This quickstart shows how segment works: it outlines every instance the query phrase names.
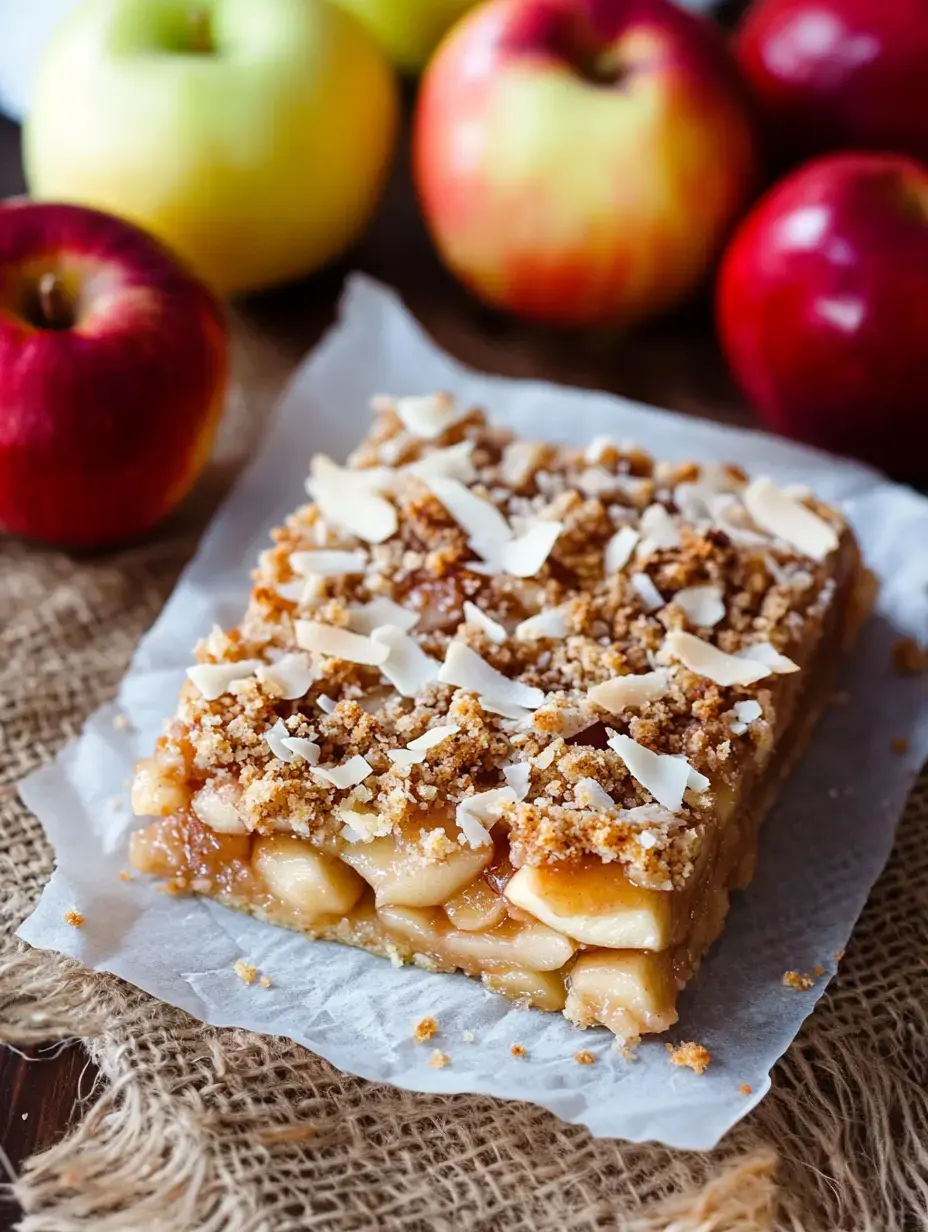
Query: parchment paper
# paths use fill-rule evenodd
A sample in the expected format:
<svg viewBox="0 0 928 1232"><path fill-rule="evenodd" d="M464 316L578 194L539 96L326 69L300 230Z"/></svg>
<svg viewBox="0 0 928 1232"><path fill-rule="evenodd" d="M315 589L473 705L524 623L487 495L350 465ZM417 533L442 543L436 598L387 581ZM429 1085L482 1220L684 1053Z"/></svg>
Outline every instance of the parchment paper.
<svg viewBox="0 0 928 1232"><path fill-rule="evenodd" d="M485 376L465 370L433 345L390 291L355 275L343 300L341 320L294 376L262 449L214 521L159 619L142 641L114 703L93 716L80 740L21 785L22 797L40 818L57 853L57 870L20 937L120 976L210 1023L288 1035L355 1075L429 1092L469 1091L534 1101L598 1134L708 1149L766 1093L771 1067L812 1010L886 857L907 792L928 751L925 681L899 677L890 668L891 646L899 635L928 636L928 501L863 467L761 435L687 419L601 394ZM236 624L249 588L248 573L271 528L301 501L309 457L318 450L342 459L366 429L371 394L428 392L447 388L530 436L568 441L605 433L636 441L665 458L727 458L783 482L800 482L847 508L882 587L878 612L865 629L842 683L851 701L827 713L806 756L765 824L758 872L748 892L736 895L724 935L681 1000L681 1020L671 1039L700 1041L712 1051L712 1066L703 1077L669 1065L663 1040L645 1042L632 1062L614 1052L606 1030L577 1031L558 1015L518 1009L462 976L428 974L262 924L205 901L170 898L142 880L122 881L130 821L124 787L136 759L148 753L165 717L172 713L194 641L214 623ZM827 971L809 992L795 992L781 984L785 969L809 972L820 963ZM272 979L271 988L243 984L232 968L241 956ZM411 1040L412 1025L425 1014L437 1017L441 1035L425 1046ZM436 1044L452 1058L443 1070L427 1064ZM597 1063L581 1067L572 1057L580 1047L594 1052ZM905 736L910 748L903 757L890 751L890 738ZM72 908L86 916L81 929L63 921ZM120 711L131 720L132 731L113 726ZM526 1058L511 1056L514 1042L525 1044Z"/></svg>

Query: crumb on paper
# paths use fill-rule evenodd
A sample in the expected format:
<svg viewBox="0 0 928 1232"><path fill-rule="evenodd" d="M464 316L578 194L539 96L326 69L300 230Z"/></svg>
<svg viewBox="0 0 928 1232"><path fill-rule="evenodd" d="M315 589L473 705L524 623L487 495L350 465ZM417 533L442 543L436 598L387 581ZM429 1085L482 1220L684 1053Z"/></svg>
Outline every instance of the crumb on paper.
<svg viewBox="0 0 928 1232"><path fill-rule="evenodd" d="M791 970L787 970L782 977L782 981L783 985L796 991L805 991L813 987L815 982L813 975L799 972Z"/></svg>
<svg viewBox="0 0 928 1232"><path fill-rule="evenodd" d="M751 1095L753 1093L753 1089L751 1085L747 1083L743 1083L739 1085L738 1091L741 1095L746 1097Z"/></svg>
<svg viewBox="0 0 928 1232"><path fill-rule="evenodd" d="M892 656L893 666L898 673L905 675L918 675L928 669L928 649L923 649L914 638L903 638L896 641L893 647Z"/></svg>
<svg viewBox="0 0 928 1232"><path fill-rule="evenodd" d="M432 1068L441 1069L448 1065L450 1061L450 1056L438 1049L435 1049L430 1056L428 1064Z"/></svg>
<svg viewBox="0 0 928 1232"><path fill-rule="evenodd" d="M825 973L825 967L821 964L819 964L814 967L812 972L813 976L818 977L822 977Z"/></svg>
<svg viewBox="0 0 928 1232"><path fill-rule="evenodd" d="M259 986L265 989L272 987L272 983L271 978L265 975L262 975L259 980Z"/></svg>
<svg viewBox="0 0 928 1232"><path fill-rule="evenodd" d="M904 737L893 737L890 742L890 749L896 754L902 756L908 753L910 747L908 739Z"/></svg>
<svg viewBox="0 0 928 1232"><path fill-rule="evenodd" d="M80 928L86 922L83 913L73 909L66 912L64 916L65 922L75 928Z"/></svg>
<svg viewBox="0 0 928 1232"><path fill-rule="evenodd" d="M691 1068L697 1075L702 1075L711 1064L711 1054L705 1046L697 1042L689 1041L675 1046L669 1043L665 1045L670 1061L674 1066Z"/></svg>
<svg viewBox="0 0 928 1232"><path fill-rule="evenodd" d="M115 729L121 731L128 731L132 729L132 725L130 720L125 714L117 713L112 720L112 724Z"/></svg>
<svg viewBox="0 0 928 1232"><path fill-rule="evenodd" d="M835 951L834 958L837 963L840 963L844 958L847 951L843 948L842 948Z"/></svg>
<svg viewBox="0 0 928 1232"><path fill-rule="evenodd" d="M469 1030L465 1030L462 1035L462 1041L465 1043L470 1043L474 1042L475 1038L474 1032Z"/></svg>
<svg viewBox="0 0 928 1232"><path fill-rule="evenodd" d="M413 1038L418 1042L425 1042L431 1039L437 1034L439 1029L437 1021L434 1017L429 1016L422 1019L416 1024L413 1030Z"/></svg>
<svg viewBox="0 0 928 1232"><path fill-rule="evenodd" d="M587 1050L582 1050L574 1053L574 1059L579 1065L588 1066L594 1064L596 1060L595 1054Z"/></svg>
<svg viewBox="0 0 928 1232"><path fill-rule="evenodd" d="M514 1043L511 1048L511 1053L513 1057L524 1057L527 1055L527 1051L525 1047L522 1043Z"/></svg>
<svg viewBox="0 0 928 1232"><path fill-rule="evenodd" d="M269 1127L258 1131L257 1136L260 1141L267 1144L307 1141L314 1139L318 1134L315 1125L308 1123L297 1123L295 1124Z"/></svg>
<svg viewBox="0 0 928 1232"><path fill-rule="evenodd" d="M131 882L135 880L133 873L127 869L122 869L119 874L119 879L124 882Z"/></svg>
<svg viewBox="0 0 928 1232"><path fill-rule="evenodd" d="M233 970L236 976L245 983L249 985L254 983L257 973L257 968L253 965L249 963L243 958L238 958L233 965Z"/></svg>

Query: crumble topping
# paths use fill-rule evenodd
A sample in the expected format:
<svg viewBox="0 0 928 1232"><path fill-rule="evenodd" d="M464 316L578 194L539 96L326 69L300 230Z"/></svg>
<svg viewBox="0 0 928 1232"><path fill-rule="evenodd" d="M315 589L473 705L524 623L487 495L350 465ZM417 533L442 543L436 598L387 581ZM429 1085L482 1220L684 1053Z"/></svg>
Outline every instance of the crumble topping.
<svg viewBox="0 0 928 1232"><path fill-rule="evenodd" d="M442 1069L449 1064L451 1059L449 1055L436 1048L431 1054L428 1063L431 1068Z"/></svg>
<svg viewBox="0 0 928 1232"><path fill-rule="evenodd" d="M413 1038L418 1042L424 1042L433 1038L438 1032L438 1023L434 1017L425 1017L416 1024L413 1030Z"/></svg>
<svg viewBox="0 0 928 1232"><path fill-rule="evenodd" d="M740 1084L738 1089L740 1094L745 1097L750 1096L753 1092L752 1085L745 1083Z"/></svg>
<svg viewBox="0 0 928 1232"><path fill-rule="evenodd" d="M511 1054L513 1057L522 1058L527 1056L527 1051L525 1047L522 1043L514 1043L511 1048Z"/></svg>
<svg viewBox="0 0 928 1232"><path fill-rule="evenodd" d="M574 1059L579 1065L586 1066L595 1064L596 1058L594 1054L588 1050L580 1050L574 1054Z"/></svg>
<svg viewBox="0 0 928 1232"><path fill-rule="evenodd" d="M815 983L815 977L811 974L802 973L788 969L782 976L782 982L784 986L796 991L806 991L812 988Z"/></svg>
<svg viewBox="0 0 928 1232"><path fill-rule="evenodd" d="M520 441L443 395L378 401L372 431L345 467L317 456L306 485L313 499L288 518L260 559L248 612L237 630L214 630L199 644L178 709L156 750L159 769L196 792L208 782L246 831L285 829L318 842L365 842L391 831L432 859L491 841L494 826L508 831L513 864L542 864L587 855L621 863L634 882L667 889L686 882L720 807L771 756L789 676L810 661L836 586L830 555L845 533L843 518L827 506L724 466L657 463L636 447L600 440L583 449Z"/></svg>
<svg viewBox="0 0 928 1232"><path fill-rule="evenodd" d="M72 909L63 914L65 922L73 927L78 928L82 927L85 922L85 918L83 914L76 910Z"/></svg>
<svg viewBox="0 0 928 1232"><path fill-rule="evenodd" d="M244 984L251 985L254 983L257 976L257 968L252 964L248 963L245 959L240 957L233 963L233 972Z"/></svg>
<svg viewBox="0 0 928 1232"><path fill-rule="evenodd" d="M675 1046L669 1043L665 1045L671 1064L678 1067L686 1067L692 1069L698 1076L704 1074L711 1062L711 1054L705 1046L697 1042L689 1041Z"/></svg>

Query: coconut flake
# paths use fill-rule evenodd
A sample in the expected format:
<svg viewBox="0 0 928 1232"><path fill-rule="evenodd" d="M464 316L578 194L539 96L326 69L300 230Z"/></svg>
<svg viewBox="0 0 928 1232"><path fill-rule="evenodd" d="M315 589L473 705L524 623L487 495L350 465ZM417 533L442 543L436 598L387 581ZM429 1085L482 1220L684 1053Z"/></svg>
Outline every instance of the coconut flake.
<svg viewBox="0 0 928 1232"><path fill-rule="evenodd" d="M364 573L368 563L367 553L360 551L345 551L330 549L295 551L289 556L289 562L293 571L307 578L312 576L333 577Z"/></svg>
<svg viewBox="0 0 928 1232"><path fill-rule="evenodd" d="M279 696L285 700L295 700L304 697L315 680L315 673L306 654L297 652L285 654L273 664L260 666L257 670L257 677L262 684L269 685L278 692Z"/></svg>
<svg viewBox="0 0 928 1232"><path fill-rule="evenodd" d="M293 760L294 753L284 744L284 740L288 738L290 733L281 719L277 720L264 734L265 740L273 756L283 762L288 763Z"/></svg>
<svg viewBox="0 0 928 1232"><path fill-rule="evenodd" d="M543 611L520 622L514 630L514 637L520 641L529 642L545 638L563 639L569 634L569 622L570 604L565 604L560 607Z"/></svg>
<svg viewBox="0 0 928 1232"><path fill-rule="evenodd" d="M329 714L333 713L337 706L337 702L329 696L325 694L320 694L316 700L319 707L324 713Z"/></svg>
<svg viewBox="0 0 928 1232"><path fill-rule="evenodd" d="M722 590L716 585L697 585L682 589L672 596L671 602L681 608L685 613L689 622L696 627L712 627L724 618L726 612Z"/></svg>
<svg viewBox="0 0 928 1232"><path fill-rule="evenodd" d="M374 645L386 647L389 655L380 665L381 672L403 696L413 697L438 679L440 664L425 653L414 639L402 629L393 625L385 625L373 630L369 639Z"/></svg>
<svg viewBox="0 0 928 1232"><path fill-rule="evenodd" d="M591 465L581 471L577 477L577 488L588 498L597 498L610 495L624 490L623 477L614 474L603 467L595 465Z"/></svg>
<svg viewBox="0 0 928 1232"><path fill-rule="evenodd" d="M318 765L313 767L312 773L338 789L354 787L373 773L373 768L362 755L355 755L340 765L336 766L323 767Z"/></svg>
<svg viewBox="0 0 928 1232"><path fill-rule="evenodd" d="M543 704L545 695L541 689L529 686L505 676L464 643L452 640L447 649L445 659L438 673L438 680L475 693L482 699L489 699L494 702L535 710Z"/></svg>
<svg viewBox="0 0 928 1232"><path fill-rule="evenodd" d="M656 503L650 505L643 511L639 523L639 527L647 548L643 545L642 550L675 548L680 546L680 539L677 527L671 515L663 505Z"/></svg>
<svg viewBox="0 0 928 1232"><path fill-rule="evenodd" d="M626 809L619 810L618 818L622 821L640 825L665 825L676 826L680 825L679 818L665 808L655 804L645 804Z"/></svg>
<svg viewBox="0 0 928 1232"><path fill-rule="evenodd" d="M762 709L759 703L753 699L736 702L734 706L735 717L730 722L730 727L733 734L738 735L744 734L752 723L762 716Z"/></svg>
<svg viewBox="0 0 928 1232"><path fill-rule="evenodd" d="M393 405L393 409L407 430L414 436L422 439L433 440L440 436L451 426L462 418L466 412L458 408L454 398L449 392L422 396L416 395L395 398Z"/></svg>
<svg viewBox="0 0 928 1232"><path fill-rule="evenodd" d="M838 536L831 525L792 496L779 488L768 477L757 477L743 493L743 501L753 521L760 527L793 547L803 555L822 562L838 545Z"/></svg>
<svg viewBox="0 0 928 1232"><path fill-rule="evenodd" d="M502 767L503 775L507 785L514 793L517 801L522 802L528 794L531 778L532 766L530 762L517 762Z"/></svg>
<svg viewBox="0 0 928 1232"><path fill-rule="evenodd" d="M605 575L620 572L628 562L639 540L639 532L630 526L623 526L610 539L605 546L603 558L603 568Z"/></svg>
<svg viewBox="0 0 928 1232"><path fill-rule="evenodd" d="M589 777L581 777L575 785L574 792L577 801L581 808L593 810L610 810L615 808L615 802L599 782Z"/></svg>
<svg viewBox="0 0 928 1232"><path fill-rule="evenodd" d="M694 793L701 794L708 790L711 785L710 779L694 768L690 765L687 783L687 790L693 791Z"/></svg>
<svg viewBox="0 0 928 1232"><path fill-rule="evenodd" d="M456 734L461 730L459 726L454 724L444 724L428 729L421 735L408 742L406 747L411 750L418 751L426 751L436 746Z"/></svg>
<svg viewBox="0 0 928 1232"><path fill-rule="evenodd" d="M533 441L515 440L504 446L500 464L500 476L505 483L514 488L518 488L528 481L544 457L545 451L541 445Z"/></svg>
<svg viewBox="0 0 928 1232"><path fill-rule="evenodd" d="M588 691L588 696L593 703L615 714L619 714L627 708L638 708L664 697L668 693L670 685L669 672L665 669L658 669L653 671L635 675L618 676L591 687Z"/></svg>
<svg viewBox="0 0 928 1232"><path fill-rule="evenodd" d="M563 528L563 523L555 521L539 521L529 528L525 533L506 542L500 543L496 549L496 558L503 573L519 578L535 577L547 560Z"/></svg>
<svg viewBox="0 0 928 1232"><path fill-rule="evenodd" d="M392 481L392 472L384 468L358 469L342 468L324 455L316 455L311 466L311 476L306 482L306 490L318 505L326 519L339 525L367 542L380 543L391 537L397 531L398 519L396 508L379 493Z"/></svg>
<svg viewBox="0 0 928 1232"><path fill-rule="evenodd" d="M484 823L491 825L499 818L505 805L517 803L515 792L510 786L487 791L466 797L458 803L456 810L456 820L462 835L473 849L492 842L489 830Z"/></svg>
<svg viewBox="0 0 928 1232"><path fill-rule="evenodd" d="M505 627L493 619L475 604L469 601L465 600L463 604L463 613L466 621L478 628L493 642L497 644L502 644L507 640L508 634Z"/></svg>
<svg viewBox="0 0 928 1232"><path fill-rule="evenodd" d="M299 756L313 766L317 766L321 753L319 745L308 739L300 737L293 737L288 734L281 739L281 743L292 755ZM288 761L292 760L292 757L283 759Z"/></svg>
<svg viewBox="0 0 928 1232"><path fill-rule="evenodd" d="M504 516L490 501L478 496L458 480L433 476L426 481L430 491L466 533L471 546L483 557L497 549L499 545L511 539L512 531Z"/></svg>
<svg viewBox="0 0 928 1232"><path fill-rule="evenodd" d="M375 628L387 625L395 626L407 632L417 624L420 618L419 614L401 606L385 596L378 596L366 604L349 607L349 626L352 631L364 635L370 635Z"/></svg>
<svg viewBox="0 0 928 1232"><path fill-rule="evenodd" d="M638 573L630 576L630 584L638 596L646 612L651 613L665 606L665 601L650 576L645 573Z"/></svg>
<svg viewBox="0 0 928 1232"><path fill-rule="evenodd" d="M186 675L207 701L213 701L229 691L233 683L253 676L257 670L265 665L259 660L246 659L231 663L207 664L197 664L186 669Z"/></svg>
<svg viewBox="0 0 928 1232"><path fill-rule="evenodd" d="M742 654L734 655L726 653L700 638L679 630L674 630L665 638L665 646L672 656L697 675L711 680L719 686L748 685L770 674L771 670L767 665L757 661L751 661Z"/></svg>
<svg viewBox="0 0 928 1232"><path fill-rule="evenodd" d="M801 670L798 664L778 651L768 640L748 645L737 652L737 657L764 665L776 674L787 674Z"/></svg>
<svg viewBox="0 0 928 1232"><path fill-rule="evenodd" d="M504 718L520 723L530 721L533 717L533 711L524 707L511 703L492 699L480 696L479 700L482 708L486 713L498 715Z"/></svg>
<svg viewBox="0 0 928 1232"><path fill-rule="evenodd" d="M671 755L657 754L624 734L612 733L607 743L621 758L632 776L663 806L673 813L678 813L682 807L684 793L688 786L691 767L685 759Z"/></svg>
<svg viewBox="0 0 928 1232"><path fill-rule="evenodd" d="M471 440L466 440L454 445L440 449L431 450L415 461L402 468L400 474L414 476L425 483L434 478L443 478L454 479L464 483L472 482L476 477L476 472L471 460L474 444Z"/></svg>
<svg viewBox="0 0 928 1232"><path fill-rule="evenodd" d="M342 628L316 621L297 620L294 627L297 645L306 650L347 661L370 666L382 666L390 654L390 648L385 644Z"/></svg>
<svg viewBox="0 0 928 1232"><path fill-rule="evenodd" d="M424 751L411 750L407 748L400 749L386 749L386 756L396 765L403 766L409 766L424 762L426 755Z"/></svg>
<svg viewBox="0 0 928 1232"><path fill-rule="evenodd" d="M280 597L290 602L299 603L302 601L306 584L305 579L298 578L287 582L274 583L274 589Z"/></svg>
<svg viewBox="0 0 928 1232"><path fill-rule="evenodd" d="M545 769L549 767L555 759L557 752L557 744L553 741L539 754L533 759L533 765L538 769Z"/></svg>

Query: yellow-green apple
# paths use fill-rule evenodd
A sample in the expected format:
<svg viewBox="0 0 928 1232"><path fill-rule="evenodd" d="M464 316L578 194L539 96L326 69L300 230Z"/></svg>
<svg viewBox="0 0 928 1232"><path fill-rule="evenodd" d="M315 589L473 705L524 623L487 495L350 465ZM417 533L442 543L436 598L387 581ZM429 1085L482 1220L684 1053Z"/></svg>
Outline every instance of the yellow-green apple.
<svg viewBox="0 0 928 1232"><path fill-rule="evenodd" d="M781 159L841 148L893 150L928 161L928 7L923 0L758 0L749 9L735 39L735 53L746 80L755 93Z"/></svg>
<svg viewBox="0 0 928 1232"><path fill-rule="evenodd" d="M180 502L203 467L221 414L227 379L227 330L216 298L156 240L126 221L81 207L21 200L0 203L0 529L61 546L91 548L131 538L149 529Z"/></svg>
<svg viewBox="0 0 928 1232"><path fill-rule="evenodd" d="M343 251L361 232L371 214L389 166L398 124L398 96L394 70L375 42L354 18L324 0L86 0L65 20L40 67L25 138L26 178L35 197L81 203L118 213L143 226L173 247L221 294L255 290L308 273Z"/></svg>
<svg viewBox="0 0 928 1232"><path fill-rule="evenodd" d="M425 216L440 253L453 272L483 300L531 318L559 324L630 323L676 305L703 279L728 229L747 202L755 182L758 155L752 122L722 35L710 23L663 0L491 0L461 21L443 42L425 74L415 121L414 170Z"/></svg>
<svg viewBox="0 0 928 1232"><path fill-rule="evenodd" d="M718 323L721 342L737 380L766 422L777 431L827 449L862 457L900 475L928 475L928 168L903 156L848 152L822 157L798 169L771 189L739 227L722 262L718 283Z"/></svg>
<svg viewBox="0 0 928 1232"><path fill-rule="evenodd" d="M463 13L474 6L477 0L335 0L338 4L352 12L363 22L387 51L391 57L404 71L413 73L421 70L445 33Z"/></svg>

